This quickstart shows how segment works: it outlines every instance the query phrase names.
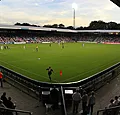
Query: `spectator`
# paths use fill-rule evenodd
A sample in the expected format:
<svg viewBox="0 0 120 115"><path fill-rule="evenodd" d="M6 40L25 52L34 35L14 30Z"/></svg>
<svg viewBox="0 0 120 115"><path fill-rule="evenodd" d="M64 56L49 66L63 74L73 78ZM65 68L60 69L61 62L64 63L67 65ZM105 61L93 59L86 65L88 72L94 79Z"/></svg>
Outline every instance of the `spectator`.
<svg viewBox="0 0 120 115"><path fill-rule="evenodd" d="M4 92L1 97L1 101L2 100L4 105L6 106L7 104L6 92Z"/></svg>
<svg viewBox="0 0 120 115"><path fill-rule="evenodd" d="M15 105L11 100L11 97L8 97L7 103L6 107L10 109L15 109L16 106ZM11 111L7 111L6 114L9 115L13 115L13 112Z"/></svg>
<svg viewBox="0 0 120 115"><path fill-rule="evenodd" d="M53 106L53 110L57 109L58 108L59 96L59 92L56 88L55 85L54 87L50 92L50 98L53 105L52 108Z"/></svg>
<svg viewBox="0 0 120 115"><path fill-rule="evenodd" d="M0 77L1 87L3 87L3 74L0 70Z"/></svg>
<svg viewBox="0 0 120 115"><path fill-rule="evenodd" d="M95 104L95 98L94 91L92 91L89 99L89 105L88 103L90 110L90 115L94 114L93 113L93 107Z"/></svg>
<svg viewBox="0 0 120 115"><path fill-rule="evenodd" d="M79 89L76 89L76 93L75 91L73 95L72 94L73 102L73 113L78 113L78 107L81 100L81 94L79 93Z"/></svg>
<svg viewBox="0 0 120 115"><path fill-rule="evenodd" d="M11 100L11 97L8 97L7 106L6 104L7 108L14 109L15 109L16 106L15 105Z"/></svg>
<svg viewBox="0 0 120 115"><path fill-rule="evenodd" d="M82 86L79 86L79 92L81 95L82 96L83 96L84 88L83 90Z"/></svg>
<svg viewBox="0 0 120 115"><path fill-rule="evenodd" d="M88 96L86 92L84 90L82 98L82 103L83 115L87 115L87 106Z"/></svg>
<svg viewBox="0 0 120 115"><path fill-rule="evenodd" d="M110 107L114 107L115 105L114 104L114 100L112 98L110 101L110 104L108 105L109 109Z"/></svg>
<svg viewBox="0 0 120 115"><path fill-rule="evenodd" d="M113 102L115 106L118 106L119 104L118 96L115 96L115 98L114 102Z"/></svg>
<svg viewBox="0 0 120 115"><path fill-rule="evenodd" d="M120 104L120 96L118 96L119 106Z"/></svg>
<svg viewBox="0 0 120 115"><path fill-rule="evenodd" d="M109 115L119 115L115 113L119 112L118 111L117 107L116 109L110 109L109 111ZM116 106L114 102L116 102L112 99L111 98L110 103L108 106L110 108L115 107Z"/></svg>

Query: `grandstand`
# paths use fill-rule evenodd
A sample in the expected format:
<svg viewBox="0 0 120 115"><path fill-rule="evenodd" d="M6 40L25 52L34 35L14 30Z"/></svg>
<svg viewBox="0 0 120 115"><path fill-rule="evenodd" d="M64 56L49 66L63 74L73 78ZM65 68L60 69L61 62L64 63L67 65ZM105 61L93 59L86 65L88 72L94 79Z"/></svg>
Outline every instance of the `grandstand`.
<svg viewBox="0 0 120 115"><path fill-rule="evenodd" d="M0 29L1 33L0 41L1 45L3 43L15 44L36 43L40 43L53 42L57 43L63 41L68 42L83 41L99 43L112 43L119 44L119 36L120 30L78 30L60 29L52 28L38 27L20 26L4 25L0 25ZM90 38L89 36L90 34Z"/></svg>

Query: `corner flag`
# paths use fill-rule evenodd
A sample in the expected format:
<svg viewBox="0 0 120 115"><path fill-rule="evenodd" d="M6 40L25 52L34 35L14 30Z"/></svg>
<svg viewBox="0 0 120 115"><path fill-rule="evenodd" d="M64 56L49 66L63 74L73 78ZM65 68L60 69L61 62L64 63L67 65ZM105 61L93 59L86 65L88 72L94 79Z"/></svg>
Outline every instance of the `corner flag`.
<svg viewBox="0 0 120 115"><path fill-rule="evenodd" d="M60 70L60 76L62 76L62 70Z"/></svg>

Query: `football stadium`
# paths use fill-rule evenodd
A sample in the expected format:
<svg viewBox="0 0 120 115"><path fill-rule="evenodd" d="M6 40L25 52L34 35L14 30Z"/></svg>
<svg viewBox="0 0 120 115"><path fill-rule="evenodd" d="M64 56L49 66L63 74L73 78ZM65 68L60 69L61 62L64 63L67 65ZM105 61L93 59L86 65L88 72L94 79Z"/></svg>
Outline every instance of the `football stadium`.
<svg viewBox="0 0 120 115"><path fill-rule="evenodd" d="M77 32L70 33L71 35L65 37L60 35L63 34L67 34L65 33L59 33L59 30L55 29L55 32L49 32L48 31L44 34L42 35L45 37L35 36L27 36L27 35L35 32L34 27L32 32L31 28L25 27L27 30L26 35L22 35L25 30L23 28L20 28L21 34L21 36L17 36L12 35L12 32L15 32L16 35L18 31L14 26L9 30L10 34L4 38L5 33L4 32L9 28L11 27L7 27L2 30L3 34L3 39L8 38L10 39L9 44L7 44L1 45L4 49L1 48L0 53L0 59L1 65L2 65L25 76L32 78L30 79L38 80L44 82L53 82L60 83L73 82L81 80L91 76L99 72L104 70L120 61L120 57L119 53L120 51L119 40L117 41L119 35L111 35L109 31L108 32L104 31L103 32L99 31L97 33L93 31L93 33L89 32L88 34L92 34L92 38L90 37L85 33L81 31L81 33ZM54 71L52 75L51 74L52 80L53 81L50 81L47 73L46 67L47 69L50 65ZM18 38L15 40L19 42L14 42L15 37L16 38ZM112 36L116 37L115 38L111 40ZM102 37L101 42L99 36ZM37 45L38 47L38 52L36 49ZM48 32L49 36L45 36L46 33L48 35ZM84 37L85 35L86 39L84 41ZM60 75L60 70L62 73L62 75ZM46 32L43 29L42 32ZM41 35L41 32L37 33ZM9 48L4 48L7 46ZM3 44L2 39L1 42ZM95 35L93 34L96 33ZM101 36L99 35L102 34ZM8 37L11 36L10 38Z"/></svg>
<svg viewBox="0 0 120 115"><path fill-rule="evenodd" d="M73 15L72 16L73 26L69 26L67 27L62 24L57 24L53 22L58 19L53 19L52 16L56 16L59 20L65 13L67 15L62 19L67 20L65 24L70 24L68 18L65 18L70 15L67 9L63 12L57 11L61 5L64 6L63 2L69 4L72 2L65 0L59 0L61 1L53 0L41 0L39 4L30 0L29 6L25 1L22 6L23 9L29 11L27 15L24 14L26 12L18 11L22 8L13 11L11 10L17 7L11 1L5 0L7 1L0 1L0 8L6 9L1 11L0 12L0 58L0 87L1 85L0 94L0 115L57 115L55 114L62 115L120 115L120 93L119 95L120 85L120 24L112 21L111 22L105 22L101 20L95 21L91 21L88 27L84 26L77 27L75 22L79 20L78 19L82 21L82 18L77 18L80 17L76 15L77 9L77 4L73 3L72 6ZM46 10L50 9L51 16L49 21L47 18L47 22L55 24L51 25L47 25L46 20L44 16L40 19L41 24L46 24L42 26L26 23L21 23L27 16L31 19L27 22L37 22L39 20L38 16L32 17L31 11L26 8L28 7L37 11L39 6L46 8L43 12L44 15L49 15L44 13ZM104 6L103 10L107 11L111 11L115 9L119 10L120 4L120 0L110 0L109 6ZM93 13L100 13L102 17L110 17L109 15L103 15L100 11L96 9L96 12L89 12L92 18ZM89 8L85 10L81 5L81 11L88 11ZM93 2L84 2L88 5L94 4ZM86 17L90 15L81 14L80 16ZM10 6L9 13L5 14ZM8 16L11 11L11 17ZM15 18L12 21L12 15ZM58 8L54 7L59 4ZM56 13L52 9L56 9ZM39 15L36 11L35 14ZM113 21L113 19L115 18L111 17ZM19 21L15 23L18 19ZM14 22L14 24L9 24ZM56 15L59 13L59 16ZM17 15L15 15L17 11ZM31 18L28 15L29 14Z"/></svg>

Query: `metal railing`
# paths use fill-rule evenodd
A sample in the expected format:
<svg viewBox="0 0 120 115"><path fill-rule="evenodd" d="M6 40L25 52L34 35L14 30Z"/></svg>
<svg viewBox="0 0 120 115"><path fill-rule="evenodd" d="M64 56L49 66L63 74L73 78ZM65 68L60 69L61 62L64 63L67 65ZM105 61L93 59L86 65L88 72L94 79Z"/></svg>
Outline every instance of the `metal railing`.
<svg viewBox="0 0 120 115"><path fill-rule="evenodd" d="M28 111L21 110L15 109L11 109L0 107L0 115L12 115L10 114L18 115L19 114L20 115L21 112L21 114L24 113L26 115L32 115L32 112Z"/></svg>
<svg viewBox="0 0 120 115"><path fill-rule="evenodd" d="M114 106L116 107L112 107L98 110L97 113L97 115L119 115L120 113L120 106Z"/></svg>
<svg viewBox="0 0 120 115"><path fill-rule="evenodd" d="M64 95L63 87L61 85L61 94L62 100L61 98L62 106L62 110L63 112L62 111L63 115L67 115L66 107Z"/></svg>
<svg viewBox="0 0 120 115"><path fill-rule="evenodd" d="M25 92L29 94L30 94L31 90L34 94L37 94L38 96L39 88L40 87L53 87L55 84L55 86L60 88L62 86L67 88L68 87L75 87L82 86L86 91L95 90L99 89L101 87L115 77L120 73L120 63L118 63L98 73L87 78L76 82L66 83L50 83L42 82L35 80L32 79L22 75L5 67L1 66L0 67L0 68L3 73L5 78L7 78L10 83L15 86L21 90L21 89L25 91L22 92ZM19 84L19 86L17 85L15 84ZM113 74L114 71L114 76ZM36 97L35 95L34 97ZM22 87L24 88L21 88Z"/></svg>

